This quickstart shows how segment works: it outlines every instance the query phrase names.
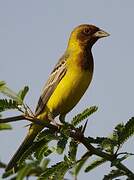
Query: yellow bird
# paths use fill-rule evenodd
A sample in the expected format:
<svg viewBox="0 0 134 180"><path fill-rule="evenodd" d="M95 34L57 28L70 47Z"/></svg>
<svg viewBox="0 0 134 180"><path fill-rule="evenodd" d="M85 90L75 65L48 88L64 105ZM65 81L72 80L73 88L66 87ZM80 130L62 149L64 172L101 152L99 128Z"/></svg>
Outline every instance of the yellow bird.
<svg viewBox="0 0 134 180"><path fill-rule="evenodd" d="M41 95L35 112L35 116L39 119L45 121L43 120L48 120L52 121L55 117L59 115L59 119L62 120L64 119L66 114L77 104L85 92L89 85L92 79L94 66L93 58L91 50L96 41L101 38L105 37L110 35L108 33L93 25L84 24L80 25L73 30L70 36L67 48L65 52L56 65L50 75L49 78L44 87ZM17 163L22 155L29 147L32 143L37 135L43 128L42 126L36 124L32 124L27 135L22 144L12 158L7 166L6 171L12 168L17 168Z"/></svg>

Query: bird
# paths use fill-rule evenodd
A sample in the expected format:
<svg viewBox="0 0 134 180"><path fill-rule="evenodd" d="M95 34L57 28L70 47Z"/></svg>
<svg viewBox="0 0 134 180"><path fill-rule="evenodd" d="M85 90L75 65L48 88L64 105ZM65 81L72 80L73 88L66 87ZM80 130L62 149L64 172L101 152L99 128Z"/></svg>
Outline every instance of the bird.
<svg viewBox="0 0 134 180"><path fill-rule="evenodd" d="M70 36L67 47L64 53L55 66L48 79L43 89L36 108L35 113L35 117L43 121L47 120L52 121L54 120L56 116L59 116L59 120L63 122L67 113L70 112L79 101L84 94L91 82L93 76L94 68L94 61L92 53L92 46L96 43L98 39L109 36L109 33L92 24L81 24L73 29ZM29 129L28 133L23 142L19 148L9 162L6 168L6 171L16 168L18 166L18 162L22 155L32 144L38 133L43 130L43 126L32 123Z"/></svg>

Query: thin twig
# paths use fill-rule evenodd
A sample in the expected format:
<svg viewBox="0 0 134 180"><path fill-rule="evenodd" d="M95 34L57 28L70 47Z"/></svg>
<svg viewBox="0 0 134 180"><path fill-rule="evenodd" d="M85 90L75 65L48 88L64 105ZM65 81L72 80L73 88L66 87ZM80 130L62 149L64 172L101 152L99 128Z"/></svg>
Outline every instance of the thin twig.
<svg viewBox="0 0 134 180"><path fill-rule="evenodd" d="M49 123L51 122L45 121L47 120L43 121L35 117L23 115L19 115L19 116L10 117L6 118L2 118L0 119L0 123L5 123L18 121L23 120L27 120L33 123L44 126L45 127L50 128L56 131L57 129L58 131L58 127L57 127L53 125Z"/></svg>
<svg viewBox="0 0 134 180"><path fill-rule="evenodd" d="M122 152L120 153L118 153L117 156L122 155L134 155L134 153Z"/></svg>
<svg viewBox="0 0 134 180"><path fill-rule="evenodd" d="M24 118L24 115L21 115L17 116L5 118L1 118L0 120L0 123L5 123L17 121L24 120L25 116Z"/></svg>

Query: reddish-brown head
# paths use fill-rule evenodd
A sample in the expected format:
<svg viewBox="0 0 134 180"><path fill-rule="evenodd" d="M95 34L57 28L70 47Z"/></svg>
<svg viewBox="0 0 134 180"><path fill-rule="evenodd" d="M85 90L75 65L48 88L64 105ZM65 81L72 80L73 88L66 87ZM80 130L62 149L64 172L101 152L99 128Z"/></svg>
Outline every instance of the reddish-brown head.
<svg viewBox="0 0 134 180"><path fill-rule="evenodd" d="M101 29L93 25L83 24L75 28L74 29L71 34L69 42L69 44L73 44L71 45L76 44L74 45L78 44L82 46L85 46L92 47L93 45L98 39L109 36L109 34Z"/></svg>

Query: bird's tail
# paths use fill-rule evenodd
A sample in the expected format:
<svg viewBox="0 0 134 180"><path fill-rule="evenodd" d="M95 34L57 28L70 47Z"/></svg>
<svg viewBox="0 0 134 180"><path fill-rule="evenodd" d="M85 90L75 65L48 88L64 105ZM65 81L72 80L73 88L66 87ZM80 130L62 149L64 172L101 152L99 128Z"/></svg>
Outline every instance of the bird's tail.
<svg viewBox="0 0 134 180"><path fill-rule="evenodd" d="M10 170L10 169L14 168L14 171L17 167L17 163L20 159L23 154L32 144L34 140L37 135L43 128L44 127L39 125L33 124L32 124L27 135L21 145L12 158L8 164L5 170L6 171Z"/></svg>

